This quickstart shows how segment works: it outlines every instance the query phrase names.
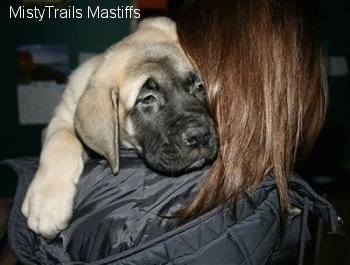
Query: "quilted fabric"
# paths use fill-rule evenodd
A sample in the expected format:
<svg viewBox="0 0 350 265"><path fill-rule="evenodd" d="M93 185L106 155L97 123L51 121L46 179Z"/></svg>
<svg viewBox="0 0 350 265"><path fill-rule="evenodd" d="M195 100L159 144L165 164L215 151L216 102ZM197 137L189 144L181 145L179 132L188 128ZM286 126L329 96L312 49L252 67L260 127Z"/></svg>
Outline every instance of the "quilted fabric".
<svg viewBox="0 0 350 265"><path fill-rule="evenodd" d="M117 176L113 175L106 161L96 159L88 161L78 186L73 219L68 229L64 231L54 240L48 241L29 230L25 219L19 211L26 190L38 166L38 160L34 158L24 158L4 161L3 163L12 166L18 175L18 185L14 204L9 222L9 242L13 251L23 264L137 264L141 265L152 264L257 264L288 264L298 258L302 262L302 252L310 238L306 222L308 213L313 213L323 218L330 224L331 232L342 234L342 228L335 211L329 203L317 194L303 181L297 176L291 177L290 194L290 204L303 210L302 214L288 217L283 227L281 222L276 185L273 177L268 177L250 194L250 198L243 197L239 199L235 213L231 212L230 207L224 205L188 223L177 227L174 219L169 217L187 202L201 186L208 172L207 168L179 176L162 176L148 169L133 151L121 150L121 169Z"/></svg>

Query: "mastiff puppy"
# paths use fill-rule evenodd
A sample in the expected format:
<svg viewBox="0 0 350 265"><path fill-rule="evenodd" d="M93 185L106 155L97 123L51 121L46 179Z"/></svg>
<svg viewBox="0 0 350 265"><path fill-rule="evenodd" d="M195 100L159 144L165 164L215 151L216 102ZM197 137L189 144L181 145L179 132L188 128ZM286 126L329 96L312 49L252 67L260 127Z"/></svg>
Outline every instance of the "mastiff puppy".
<svg viewBox="0 0 350 265"><path fill-rule="evenodd" d="M28 226L35 232L51 239L68 226L72 214L74 198L76 193L76 186L83 169L85 153L84 146L103 156L108 160L114 174L117 174L119 167L119 144L129 148L134 148L151 168L162 173L173 174L199 167L215 158L218 149L217 136L211 119L206 109L204 89L201 78L179 46L174 22L166 18L145 19L135 32L99 55L85 62L73 72L61 100L47 128L40 159L39 167L25 197L21 212L27 217Z"/></svg>

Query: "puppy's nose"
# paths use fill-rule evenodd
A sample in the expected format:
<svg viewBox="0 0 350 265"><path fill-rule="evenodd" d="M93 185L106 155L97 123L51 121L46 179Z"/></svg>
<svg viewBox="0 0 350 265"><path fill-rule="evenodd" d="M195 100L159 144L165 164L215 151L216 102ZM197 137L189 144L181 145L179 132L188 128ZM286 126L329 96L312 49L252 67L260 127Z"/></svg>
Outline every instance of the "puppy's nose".
<svg viewBox="0 0 350 265"><path fill-rule="evenodd" d="M208 127L206 126L200 126L198 127L189 127L185 129L182 133L182 139L185 145L186 145L192 148L197 148L202 147L208 144L210 137L210 131Z"/></svg>

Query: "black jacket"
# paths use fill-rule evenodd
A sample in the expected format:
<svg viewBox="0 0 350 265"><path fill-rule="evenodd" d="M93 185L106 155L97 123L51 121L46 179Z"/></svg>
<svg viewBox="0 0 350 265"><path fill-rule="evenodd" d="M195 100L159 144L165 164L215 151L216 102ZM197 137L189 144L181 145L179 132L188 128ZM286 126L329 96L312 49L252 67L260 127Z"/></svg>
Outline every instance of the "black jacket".
<svg viewBox="0 0 350 265"><path fill-rule="evenodd" d="M168 264L196 264L200 265L243 264L259 265L268 264L301 264L305 248L310 239L310 235L307 222L309 212L319 216L328 222L332 233L342 234L342 226L332 205L317 194L298 176L291 177L289 199L291 205L302 210L300 214L290 215L283 225L281 221L276 184L272 177L268 177L250 194L250 198L243 197L238 200L236 211L233 215L228 206L217 208L198 218L184 225L177 227L175 221L170 216L184 205L201 186L208 172L208 168L175 177L163 176L155 173L147 168L134 152L123 150L121 154L120 172L114 176L105 160L91 160L86 163L85 169L78 185L78 192L75 203L74 215L71 225L54 240L48 241L30 231L26 225L26 221L19 210L27 188L38 166L38 160L34 158L7 160L3 162L15 169L19 179L14 204L9 221L8 235L11 249L23 264L137 264L141 265Z"/></svg>

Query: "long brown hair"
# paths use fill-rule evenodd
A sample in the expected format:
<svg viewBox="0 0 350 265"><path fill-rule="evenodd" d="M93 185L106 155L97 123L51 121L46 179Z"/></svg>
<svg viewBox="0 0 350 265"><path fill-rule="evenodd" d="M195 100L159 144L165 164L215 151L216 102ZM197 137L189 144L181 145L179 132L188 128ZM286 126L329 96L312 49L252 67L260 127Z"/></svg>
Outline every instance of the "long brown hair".
<svg viewBox="0 0 350 265"><path fill-rule="evenodd" d="M180 43L185 51L201 72L205 81L207 96L212 115L216 122L220 141L220 151L203 186L195 197L180 213L181 220L188 220L228 201L235 202L238 196L246 193L260 182L269 173L276 179L282 209L286 208L288 197L288 179L296 164L303 160L313 145L324 121L327 97L326 91L327 85L320 38L312 19L309 6L301 3L310 1L285 0L190 0L185 3L177 19L177 26Z"/></svg>

